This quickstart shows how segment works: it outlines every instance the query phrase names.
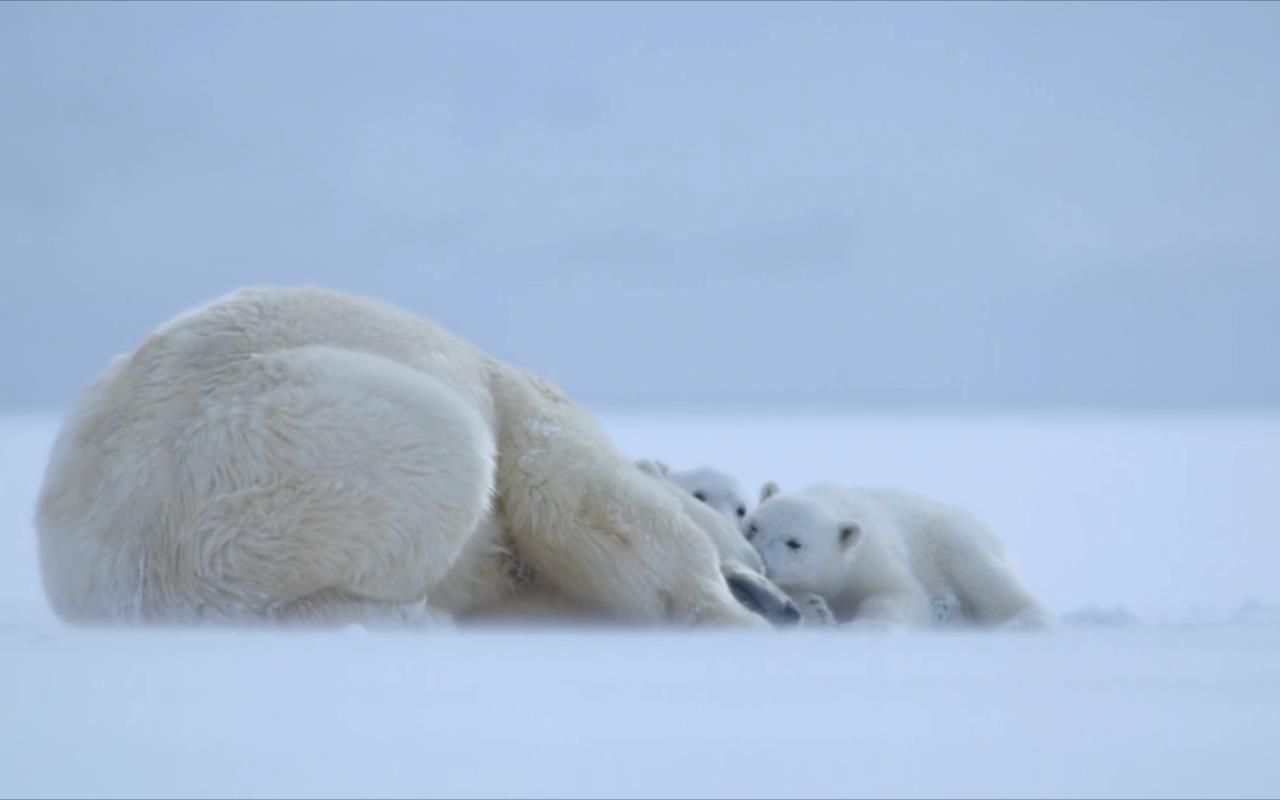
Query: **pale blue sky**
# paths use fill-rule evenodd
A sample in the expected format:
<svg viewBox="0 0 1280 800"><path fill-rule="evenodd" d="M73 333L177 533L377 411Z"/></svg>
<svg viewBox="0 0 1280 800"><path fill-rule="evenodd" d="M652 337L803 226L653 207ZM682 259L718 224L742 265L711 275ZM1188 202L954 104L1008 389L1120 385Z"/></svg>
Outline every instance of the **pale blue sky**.
<svg viewBox="0 0 1280 800"><path fill-rule="evenodd" d="M544 371L591 404L605 405L1202 408L1280 406L1275 353L1280 317L1280 3L716 4L2 4L0 15L0 358L17 380L0 385L0 408L62 408L100 365L175 312L244 283L306 282L369 292L434 317L499 354Z"/></svg>

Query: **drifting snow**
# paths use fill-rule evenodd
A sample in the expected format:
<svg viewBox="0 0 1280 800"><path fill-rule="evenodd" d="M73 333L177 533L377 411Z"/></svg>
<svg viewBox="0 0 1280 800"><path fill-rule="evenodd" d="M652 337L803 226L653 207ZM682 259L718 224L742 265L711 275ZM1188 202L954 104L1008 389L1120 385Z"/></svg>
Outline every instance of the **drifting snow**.
<svg viewBox="0 0 1280 800"><path fill-rule="evenodd" d="M303 633L71 630L54 620L42 597L30 518L55 422L39 419L0 420L0 424L0 796L446 795L665 796L1275 796L1280 790L1280 618L1273 577L1278 547L1270 497L1280 460L1280 420L695 419L614 417L605 421L629 455L661 458L677 468L707 463L735 472L751 488L768 478L793 486L820 479L905 486L971 507L1002 535L1030 583L1065 622L1051 634L633 633L555 629Z"/></svg>

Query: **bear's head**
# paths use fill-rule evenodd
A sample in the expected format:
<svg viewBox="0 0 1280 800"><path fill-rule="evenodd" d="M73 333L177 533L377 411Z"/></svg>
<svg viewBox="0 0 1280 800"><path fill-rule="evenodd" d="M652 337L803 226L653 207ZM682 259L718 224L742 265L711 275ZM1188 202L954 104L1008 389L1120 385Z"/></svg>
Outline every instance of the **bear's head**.
<svg viewBox="0 0 1280 800"><path fill-rule="evenodd" d="M641 460L636 464L648 473L664 478L720 514L741 530L748 511L746 500L739 484L733 477L721 471L705 467L686 470L674 470L659 460Z"/></svg>
<svg viewBox="0 0 1280 800"><path fill-rule="evenodd" d="M816 498L800 494L784 496L772 482L762 489L760 506L746 518L745 535L763 559L767 576L785 590L810 592L826 596L838 595L843 587L848 560L863 539L863 523L858 520L836 517Z"/></svg>

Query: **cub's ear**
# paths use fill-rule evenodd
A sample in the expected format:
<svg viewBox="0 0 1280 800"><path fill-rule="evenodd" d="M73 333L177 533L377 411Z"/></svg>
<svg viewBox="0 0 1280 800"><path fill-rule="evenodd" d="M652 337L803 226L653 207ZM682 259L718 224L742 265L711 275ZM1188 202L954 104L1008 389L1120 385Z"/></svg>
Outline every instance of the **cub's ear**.
<svg viewBox="0 0 1280 800"><path fill-rule="evenodd" d="M779 493L780 489L777 483L773 481L767 481L761 488L759 498L759 502L762 503L771 497Z"/></svg>
<svg viewBox="0 0 1280 800"><path fill-rule="evenodd" d="M851 547L859 542L863 533L861 526L855 522L847 522L840 525L839 534L841 546L846 548Z"/></svg>
<svg viewBox="0 0 1280 800"><path fill-rule="evenodd" d="M653 476L660 477L668 475L669 468L666 464L658 460L644 459L636 460L636 466L641 470Z"/></svg>

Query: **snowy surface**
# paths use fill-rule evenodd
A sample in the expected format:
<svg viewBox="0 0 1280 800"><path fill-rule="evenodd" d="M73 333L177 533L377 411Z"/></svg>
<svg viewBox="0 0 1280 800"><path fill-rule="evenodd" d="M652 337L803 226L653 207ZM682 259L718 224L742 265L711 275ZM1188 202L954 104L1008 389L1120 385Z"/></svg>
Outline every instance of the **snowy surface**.
<svg viewBox="0 0 1280 800"><path fill-rule="evenodd" d="M967 506L989 521L1007 542L1030 584L1066 622L1051 634L630 633L568 630L276 633L69 630L52 618L41 593L30 517L56 421L34 417L0 421L0 796L438 796L1280 796L1280 617L1274 491L1280 468L1280 418L749 418L605 417L623 450L686 468L705 463L730 468L751 488L768 478L794 487L816 479L908 486Z"/></svg>

